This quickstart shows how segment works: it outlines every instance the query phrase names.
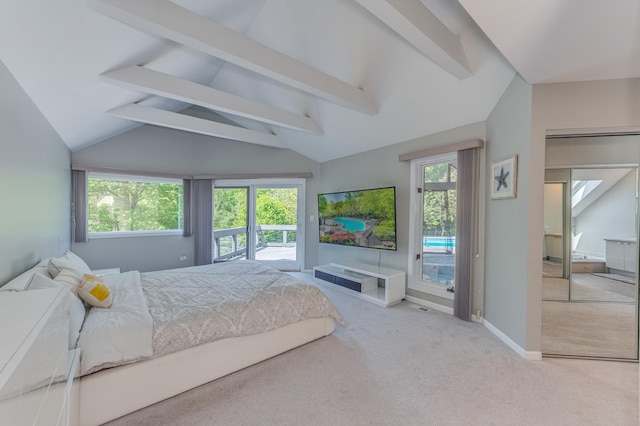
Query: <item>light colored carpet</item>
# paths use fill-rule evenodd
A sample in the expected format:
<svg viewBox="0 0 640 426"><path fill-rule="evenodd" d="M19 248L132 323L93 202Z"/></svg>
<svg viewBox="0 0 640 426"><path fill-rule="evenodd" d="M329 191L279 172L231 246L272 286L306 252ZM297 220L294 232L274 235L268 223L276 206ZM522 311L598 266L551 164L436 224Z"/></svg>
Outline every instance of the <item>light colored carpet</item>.
<svg viewBox="0 0 640 426"><path fill-rule="evenodd" d="M635 308L634 304L612 303L572 303L544 301L542 313L542 354L632 359L636 358L636 345Z"/></svg>
<svg viewBox="0 0 640 426"><path fill-rule="evenodd" d="M593 275L602 277L617 281L623 282L627 284L635 285L635 278L630 277L619 274L613 273L593 273Z"/></svg>
<svg viewBox="0 0 640 426"><path fill-rule="evenodd" d="M636 329L635 298L636 286L587 273L576 273L571 276L571 302L567 304L569 297L569 280L560 278L542 277L543 308L542 315L542 354L615 358L636 358Z"/></svg>
<svg viewBox="0 0 640 426"><path fill-rule="evenodd" d="M328 288L328 284L319 286L342 312L348 324L345 328L340 327L331 335L114 421L112 425L459 425L638 425L638 365L633 363L559 359L526 362L480 324L463 322L449 315L434 311L426 312L412 308L405 302L390 308L381 307ZM293 274L311 279L309 274Z"/></svg>
<svg viewBox="0 0 640 426"><path fill-rule="evenodd" d="M612 302L635 303L637 287L633 285L599 276L589 273L575 273L571 275L571 301L578 301ZM569 280L555 277L542 277L542 299L548 301L567 301L569 298Z"/></svg>

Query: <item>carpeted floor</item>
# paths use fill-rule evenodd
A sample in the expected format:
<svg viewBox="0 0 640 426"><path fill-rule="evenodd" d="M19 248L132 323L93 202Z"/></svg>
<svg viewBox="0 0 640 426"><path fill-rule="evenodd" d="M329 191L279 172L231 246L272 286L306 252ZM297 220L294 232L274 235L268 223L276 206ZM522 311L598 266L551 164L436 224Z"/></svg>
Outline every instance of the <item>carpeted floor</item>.
<svg viewBox="0 0 640 426"><path fill-rule="evenodd" d="M635 278L630 277L619 274L613 273L593 273L592 275L613 280L622 282L628 284L635 285Z"/></svg>
<svg viewBox="0 0 640 426"><path fill-rule="evenodd" d="M542 301L542 331L541 336L542 354L629 359L637 358L636 349L636 328L635 305L622 303L575 303Z"/></svg>
<svg viewBox="0 0 640 426"><path fill-rule="evenodd" d="M567 279L551 277L542 277L542 353L547 354L630 359L636 357L636 317L635 308L637 286L589 273L576 273L571 276L571 288ZM569 290L571 302L569 303Z"/></svg>
<svg viewBox="0 0 640 426"><path fill-rule="evenodd" d="M480 324L464 322L444 313L414 309L407 301L387 309L331 289L328 285L319 285L342 312L348 324L345 328L338 326L334 334L134 413L112 422L112 426L123 425L462 425L638 425L638 364L606 361L548 359L526 362ZM311 280L309 274L293 274Z"/></svg>
<svg viewBox="0 0 640 426"><path fill-rule="evenodd" d="M542 299L545 301L569 301L569 290L571 293L570 297L571 301L614 302L635 303L637 289L635 285L630 284L589 273L576 273L571 276L571 289L569 286L569 279L554 277L542 277Z"/></svg>

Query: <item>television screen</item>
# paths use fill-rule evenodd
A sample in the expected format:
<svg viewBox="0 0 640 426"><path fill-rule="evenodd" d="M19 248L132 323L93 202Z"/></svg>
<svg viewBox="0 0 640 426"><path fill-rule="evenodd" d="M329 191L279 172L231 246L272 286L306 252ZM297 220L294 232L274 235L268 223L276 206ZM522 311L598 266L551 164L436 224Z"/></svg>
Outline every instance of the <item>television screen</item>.
<svg viewBox="0 0 640 426"><path fill-rule="evenodd" d="M318 204L319 242L323 243L391 250L397 250L396 231L395 187L318 194Z"/></svg>

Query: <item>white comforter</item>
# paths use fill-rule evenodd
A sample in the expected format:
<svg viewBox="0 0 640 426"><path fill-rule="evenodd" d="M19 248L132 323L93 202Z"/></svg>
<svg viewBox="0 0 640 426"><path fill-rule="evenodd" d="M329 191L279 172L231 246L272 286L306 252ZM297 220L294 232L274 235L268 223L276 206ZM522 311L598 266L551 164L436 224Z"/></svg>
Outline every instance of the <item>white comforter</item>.
<svg viewBox="0 0 640 426"><path fill-rule="evenodd" d="M83 324L77 346L81 348L81 357L80 374L85 375L103 368L133 362L153 355L152 338L153 323L140 282L140 272L132 271L120 274L103 276L104 281L111 290L113 303L111 309L91 308Z"/></svg>
<svg viewBox="0 0 640 426"><path fill-rule="evenodd" d="M341 314L318 288L281 272L253 261L237 261L226 263L139 274L135 272L106 276L105 281L115 295L112 309L92 309L85 321L78 344L82 349L81 374L88 374L103 368L137 361L144 358L159 356L223 338L261 333L310 318L331 317L344 326Z"/></svg>

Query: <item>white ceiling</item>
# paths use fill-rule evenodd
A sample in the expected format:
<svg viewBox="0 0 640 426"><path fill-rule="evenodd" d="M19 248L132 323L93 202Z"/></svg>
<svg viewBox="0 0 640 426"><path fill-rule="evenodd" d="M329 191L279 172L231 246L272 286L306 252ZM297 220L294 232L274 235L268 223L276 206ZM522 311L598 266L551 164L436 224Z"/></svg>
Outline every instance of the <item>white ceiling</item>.
<svg viewBox="0 0 640 426"><path fill-rule="evenodd" d="M186 38L165 28L137 25L162 9L154 0L16 0L0 4L0 58L72 151L138 126L141 122L115 117L114 109L139 115L138 120L181 128L186 123L194 126L192 131L216 134L227 131L217 123L188 121L180 112L193 104L218 102L213 110L245 128L232 131L240 140L289 148L320 162L396 143L486 119L517 71L530 83L640 77L640 3L636 0L459 0L295 0L175 0L168 7L180 6L237 33L215 38L206 23L185 25L196 35ZM99 75L136 65L187 81L169 83L154 90L115 83ZM173 96L162 90L188 86L191 81L217 90L195 90L192 97ZM142 18L132 20L104 9L116 10L132 3L142 11ZM248 63L251 55L274 66L293 60L283 74ZM222 61L210 53L226 42L237 54ZM229 106L238 101L252 112L240 114ZM254 119L267 108L269 118ZM202 35L204 42L188 44ZM265 46L252 51L255 41ZM322 86L334 90L333 94L321 90ZM272 117L292 123L282 124ZM160 117L168 123L155 122Z"/></svg>

